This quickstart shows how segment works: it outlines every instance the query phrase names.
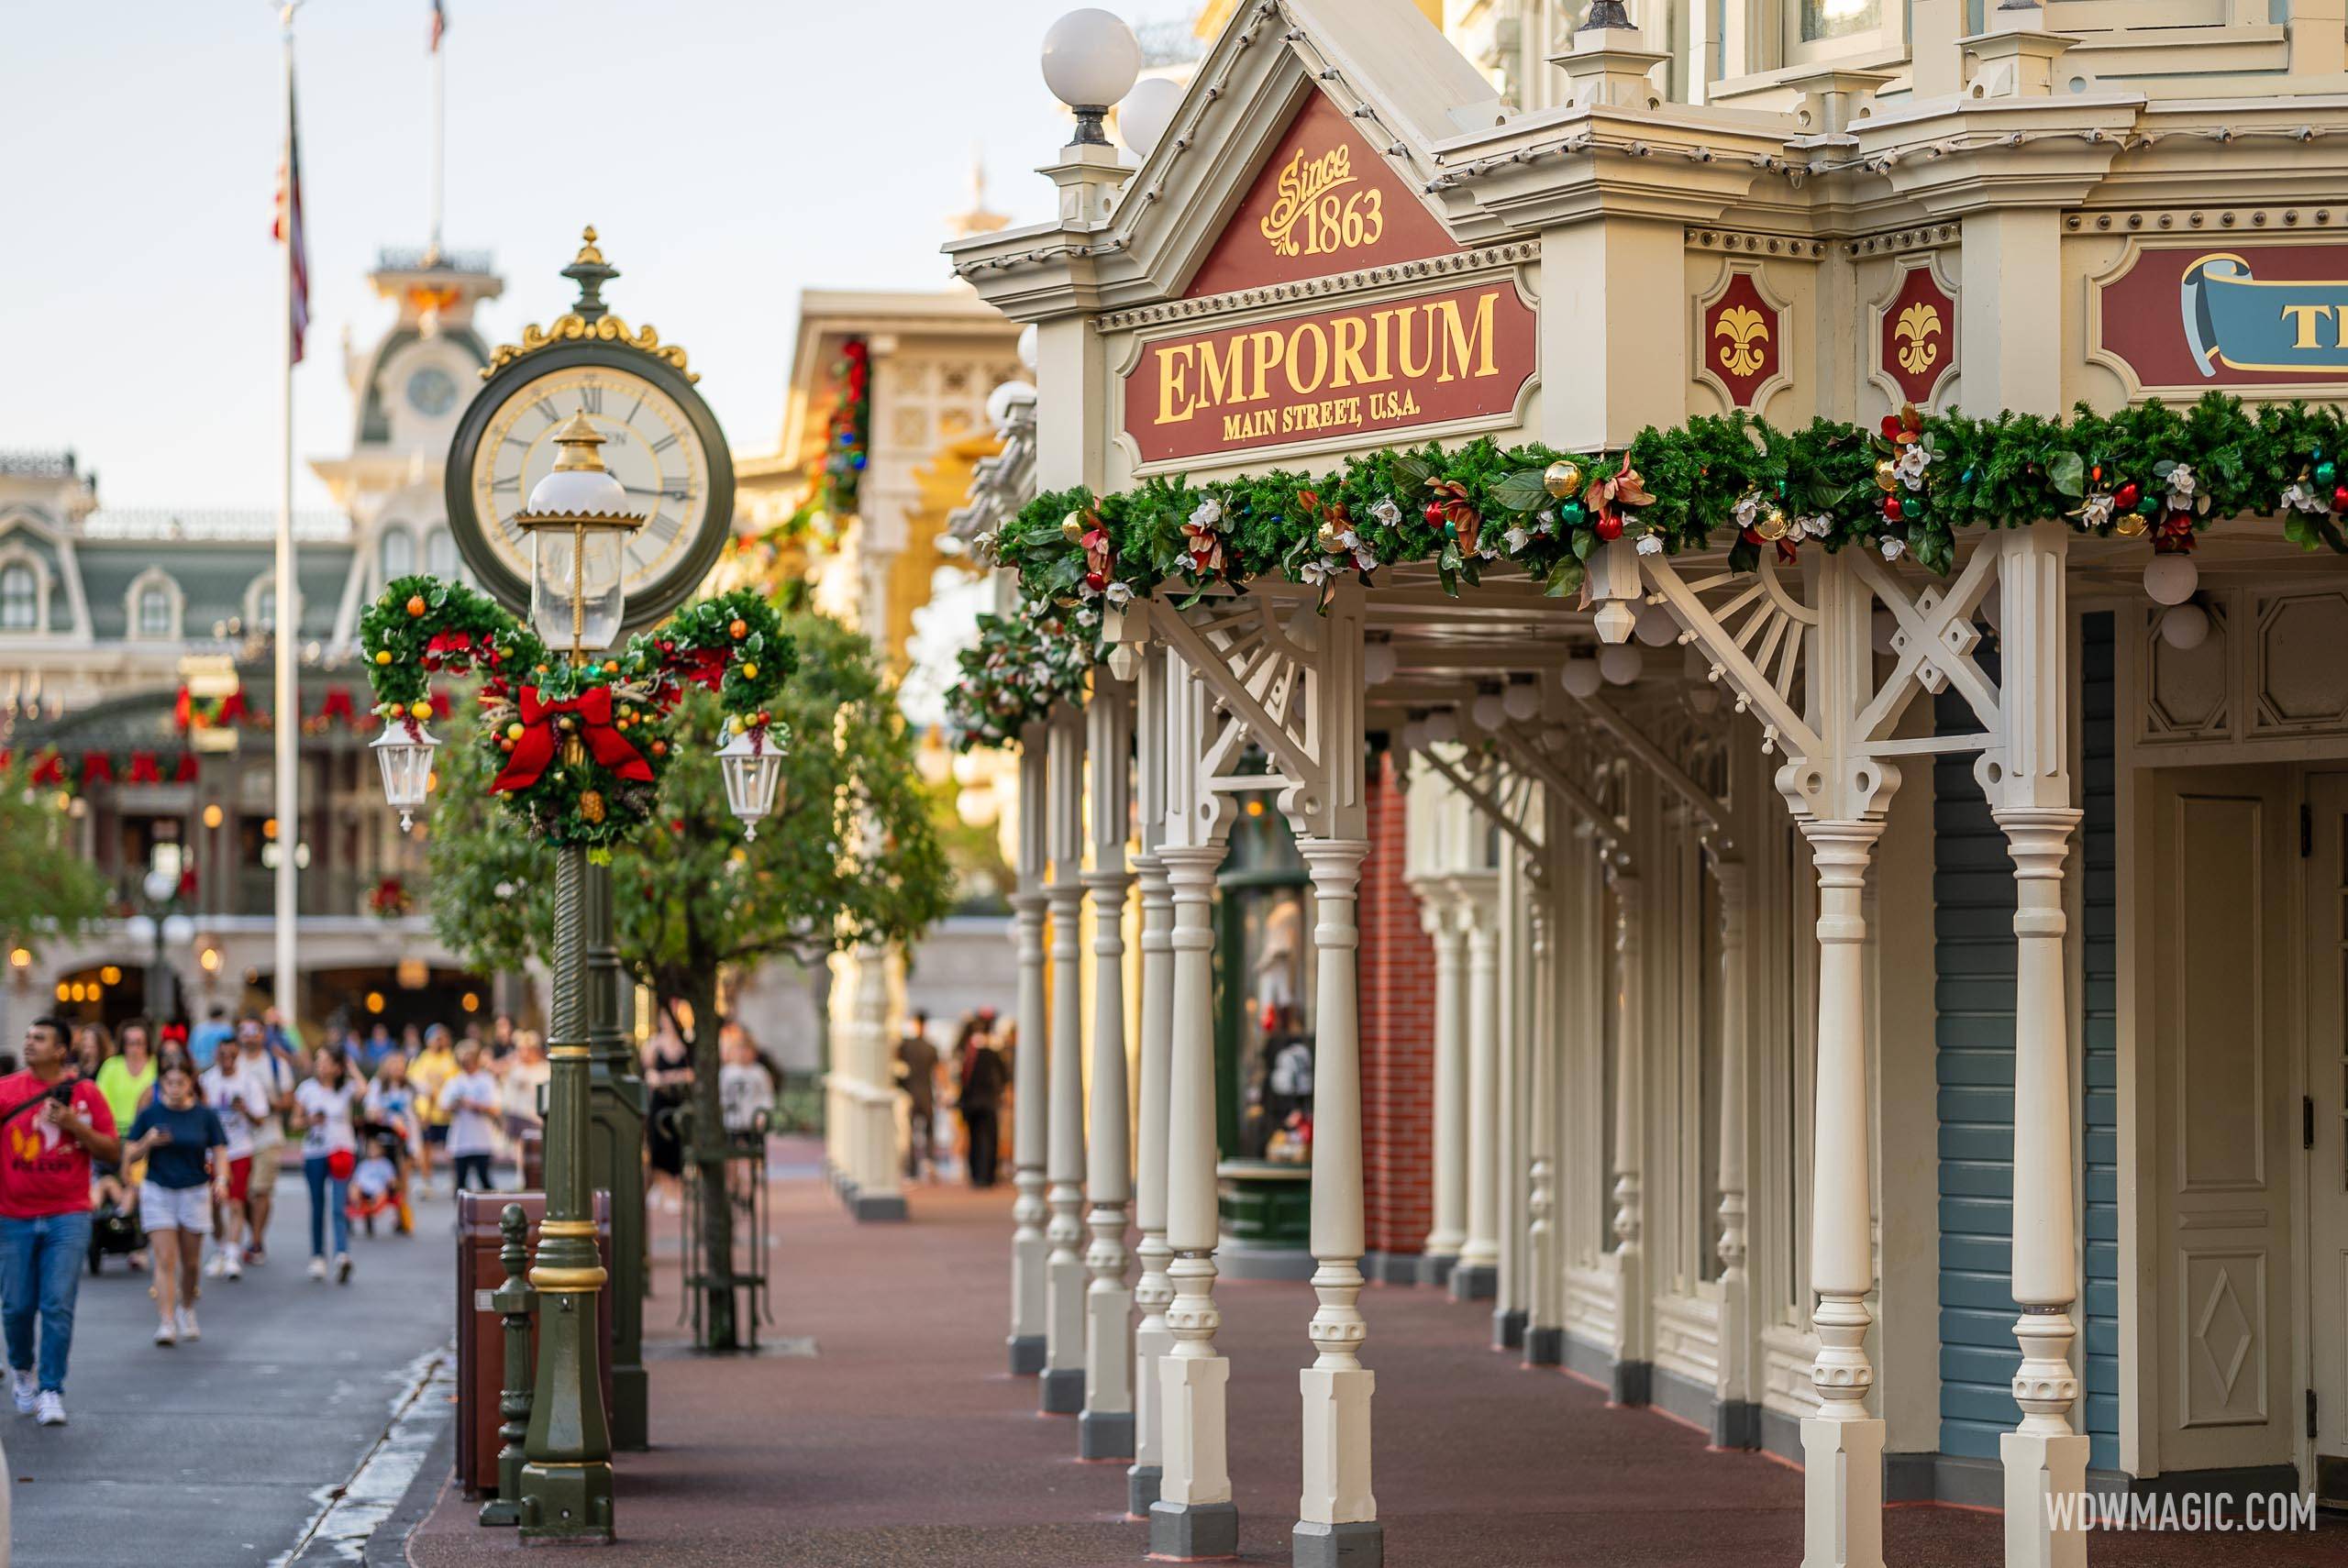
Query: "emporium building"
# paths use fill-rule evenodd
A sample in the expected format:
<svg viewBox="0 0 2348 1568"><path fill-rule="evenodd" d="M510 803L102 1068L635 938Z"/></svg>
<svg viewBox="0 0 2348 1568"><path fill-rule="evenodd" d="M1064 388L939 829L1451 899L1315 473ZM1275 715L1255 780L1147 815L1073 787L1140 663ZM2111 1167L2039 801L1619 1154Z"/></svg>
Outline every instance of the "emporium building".
<svg viewBox="0 0 2348 1568"><path fill-rule="evenodd" d="M1215 1279L1297 1244L1303 1474L1298 1561L1369 1562L1379 1548L1372 1442L1379 1284L1490 1300L1494 1342L1803 1467L1810 1563L1879 1563L1884 1507L1920 1498L2004 1507L2009 1563L2084 1562L2046 1495L2150 1488L2348 1495L2348 1052L2340 955L2348 937L2348 466L2333 398L2348 381L2343 20L2337 4L1644 4L1572 32L1530 6L1474 64L1409 0L1257 0L1234 7L1186 89L1126 124L1139 165L1080 137L1051 163L1060 217L952 244L956 272L1036 337L1031 484L984 491L964 519L1024 596L970 657L965 722L1021 749L1021 1041L1012 1358L1103 1458L1128 1452L1159 1551L1210 1556L1228 1541L1227 1380L1279 1375L1218 1354ZM1121 1238L1128 1202L1142 1238L1128 1342Z"/></svg>

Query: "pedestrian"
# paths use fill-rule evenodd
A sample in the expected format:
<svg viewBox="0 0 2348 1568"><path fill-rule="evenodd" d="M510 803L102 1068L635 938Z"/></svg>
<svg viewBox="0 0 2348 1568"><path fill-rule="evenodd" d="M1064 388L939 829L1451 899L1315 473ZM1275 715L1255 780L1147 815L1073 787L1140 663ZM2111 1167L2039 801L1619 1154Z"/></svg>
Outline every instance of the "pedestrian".
<svg viewBox="0 0 2348 1568"><path fill-rule="evenodd" d="M371 1077L384 1058L398 1048L388 1023L378 1019L356 1052L356 1066L360 1073Z"/></svg>
<svg viewBox="0 0 2348 1568"><path fill-rule="evenodd" d="M463 1192L469 1184L483 1192L494 1190L489 1173L502 1107L498 1081L482 1065L482 1046L468 1038L456 1050L456 1071L441 1087L437 1099L439 1109L450 1118L447 1143L455 1170L453 1191Z"/></svg>
<svg viewBox="0 0 2348 1568"><path fill-rule="evenodd" d="M371 1132L371 1147L377 1147L393 1166L387 1194L395 1210L398 1233L413 1233L413 1218L407 1175L408 1163L419 1143L416 1116L416 1091L408 1078L404 1054L396 1051L385 1057L366 1088L362 1111Z"/></svg>
<svg viewBox="0 0 2348 1568"><path fill-rule="evenodd" d="M524 1166L526 1135L543 1132L542 1094L550 1080L551 1069L540 1034L524 1028L514 1032L514 1055L506 1061L501 1087L502 1125L515 1161L517 1188L529 1186Z"/></svg>
<svg viewBox="0 0 2348 1568"><path fill-rule="evenodd" d="M74 1031L73 1046L73 1065L81 1078L94 1082L105 1061L115 1054L115 1042L104 1022L81 1023Z"/></svg>
<svg viewBox="0 0 2348 1568"><path fill-rule="evenodd" d="M251 1129L252 1154L245 1203L244 1263L251 1266L266 1263L265 1239L271 1220L285 1139L283 1118L294 1107L300 1066L294 1046L272 1010L262 1019L245 1016L236 1028L240 1068L260 1081L268 1110Z"/></svg>
<svg viewBox="0 0 2348 1568"><path fill-rule="evenodd" d="M441 1088L459 1071L449 1031L444 1025L434 1024L426 1032L424 1051L408 1065L408 1078L415 1090L416 1114L422 1136L416 1145L418 1173L428 1188L431 1180L435 1154L447 1144L450 1118L438 1103Z"/></svg>
<svg viewBox="0 0 2348 1568"><path fill-rule="evenodd" d="M991 1187L997 1181L1000 1132L1000 1110L1007 1073L1001 1055L993 1047L986 1015L981 1014L965 1022L958 1049L958 1106L966 1129L969 1182L975 1187Z"/></svg>
<svg viewBox="0 0 2348 1568"><path fill-rule="evenodd" d="M219 1042L237 1032L228 1021L228 1010L224 1003L214 1003L207 1010L206 1021L194 1031L188 1042L189 1053L194 1066L201 1071L211 1066Z"/></svg>
<svg viewBox="0 0 2348 1568"><path fill-rule="evenodd" d="M349 1185L357 1165L354 1108L361 1087L345 1055L336 1047L321 1046L313 1055L312 1077L299 1085L295 1094L295 1118L303 1132L304 1170L310 1200L311 1259L307 1274L315 1281L327 1276L327 1239L331 1231L335 1278L338 1284L348 1284L352 1266L349 1250Z"/></svg>
<svg viewBox="0 0 2348 1568"><path fill-rule="evenodd" d="M665 1006L645 1046L643 1076L648 1093L649 1110L647 1126L647 1154L657 1207L672 1213L681 1209L683 1149L678 1128L678 1117L690 1099L694 1075L692 1056L673 1015Z"/></svg>
<svg viewBox="0 0 2348 1568"><path fill-rule="evenodd" d="M132 1121L125 1160L146 1159L147 1166L140 1191L140 1215L155 1257L154 1295L161 1319L152 1342L165 1347L201 1338L194 1307L200 1292L199 1261L205 1236L211 1232L214 1198L226 1208L229 1176L228 1137L219 1114L198 1097L196 1079L187 1057L173 1055L159 1072L156 1095ZM221 1055L233 1048L223 1042Z"/></svg>
<svg viewBox="0 0 2348 1568"><path fill-rule="evenodd" d="M68 1027L55 1017L41 1017L27 1027L22 1052L23 1069L0 1079L0 1310L16 1408L45 1426L62 1426L68 1421L61 1396L70 1355L79 1281L90 1245L92 1161L121 1162L121 1143L105 1099L93 1085L70 1077Z"/></svg>
<svg viewBox="0 0 2348 1568"><path fill-rule="evenodd" d="M152 1027L143 1019L134 1019L122 1025L116 1053L107 1057L96 1071L94 1083L106 1100L117 1129L128 1127L151 1093L158 1069L152 1045ZM99 1207L111 1200L120 1215L136 1221L139 1176L133 1162L98 1172ZM143 1272L148 1263L148 1251L143 1246L129 1253L126 1262L134 1272Z"/></svg>
<svg viewBox="0 0 2348 1568"><path fill-rule="evenodd" d="M723 1124L730 1138L748 1138L755 1135L759 1114L771 1111L778 1089L776 1079L748 1032L737 1024L729 1024L721 1030L720 1103Z"/></svg>
<svg viewBox="0 0 2348 1568"><path fill-rule="evenodd" d="M940 1055L928 1034L928 1014L917 1010L912 1014L906 1033L901 1038L896 1052L899 1086L909 1099L909 1138L905 1169L908 1178L918 1178L926 1165L936 1174L936 1077Z"/></svg>
<svg viewBox="0 0 2348 1568"><path fill-rule="evenodd" d="M202 1099L218 1117L224 1131L225 1179L219 1182L214 1251L203 1268L207 1275L233 1280L242 1278L254 1159L254 1139L260 1125L272 1120L266 1079L258 1061L247 1062L242 1040L234 1035L218 1043L213 1066L203 1072L197 1083Z"/></svg>

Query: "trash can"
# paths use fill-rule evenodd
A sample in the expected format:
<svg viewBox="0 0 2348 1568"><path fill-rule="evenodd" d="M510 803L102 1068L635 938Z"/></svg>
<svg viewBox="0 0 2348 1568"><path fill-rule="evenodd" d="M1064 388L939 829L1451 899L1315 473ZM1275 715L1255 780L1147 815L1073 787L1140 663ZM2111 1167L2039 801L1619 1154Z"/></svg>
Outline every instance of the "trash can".
<svg viewBox="0 0 2348 1568"><path fill-rule="evenodd" d="M500 1394L504 1379L503 1325L490 1297L504 1279L499 1218L506 1203L520 1203L528 1220L527 1242L534 1258L546 1200L542 1192L465 1192L459 1196L457 1273L457 1394L456 1477L469 1496L495 1493ZM614 1327L612 1294L607 1288L598 1294L597 1317L603 1397L607 1413L610 1408ZM593 1195L599 1256L607 1275L612 1267L609 1194L600 1190Z"/></svg>

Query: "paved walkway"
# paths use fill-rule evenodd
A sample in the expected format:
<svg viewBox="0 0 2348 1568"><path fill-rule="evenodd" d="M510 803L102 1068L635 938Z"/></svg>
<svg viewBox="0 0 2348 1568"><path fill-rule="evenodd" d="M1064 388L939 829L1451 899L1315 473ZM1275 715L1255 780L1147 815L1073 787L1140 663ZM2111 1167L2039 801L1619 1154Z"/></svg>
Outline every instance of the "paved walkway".
<svg viewBox="0 0 2348 1568"><path fill-rule="evenodd" d="M653 1453L621 1457L618 1544L598 1564L789 1564L795 1568L1078 1568L1133 1564L1143 1553L1146 1527L1124 1518L1124 1465L1078 1463L1074 1419L1036 1415L1036 1383L1004 1374L1010 1193L916 1188L911 1225L856 1227L810 1175L777 1182L778 1336L813 1336L816 1354L711 1361L653 1351ZM1376 1287L1365 1298L1377 1371L1378 1491L1390 1561L1403 1566L1798 1564L1801 1554L1801 1478L1792 1467L1756 1454L1708 1452L1700 1433L1652 1412L1608 1408L1600 1391L1564 1375L1526 1371L1486 1348L1488 1309L1452 1306L1434 1291ZM1309 1361L1310 1292L1301 1285L1229 1282L1218 1289L1231 1362L1231 1450L1246 1562L1286 1562L1299 1482L1297 1368ZM2096 1568L2348 1562L2348 1530L2311 1537L2113 1537L2091 1543ZM1920 1505L1887 1514L1887 1558L1903 1568L1979 1568L2001 1560L2001 1519L1992 1513ZM515 1562L512 1533L480 1529L463 1500L447 1496L408 1544L415 1568ZM656 1325L674 1316L674 1263L663 1263Z"/></svg>

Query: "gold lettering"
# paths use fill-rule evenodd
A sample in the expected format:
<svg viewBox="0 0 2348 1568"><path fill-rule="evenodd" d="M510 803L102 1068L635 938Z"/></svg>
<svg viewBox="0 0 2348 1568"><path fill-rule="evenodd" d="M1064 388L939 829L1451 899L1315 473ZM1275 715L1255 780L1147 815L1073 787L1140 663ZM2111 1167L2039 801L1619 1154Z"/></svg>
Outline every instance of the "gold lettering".
<svg viewBox="0 0 2348 1568"><path fill-rule="evenodd" d="M1201 344L1201 392L1193 407L1211 407L1229 402L1246 401L1242 380L1242 338L1235 336L1225 342L1224 357L1218 361L1213 345L1210 342Z"/></svg>
<svg viewBox="0 0 2348 1568"><path fill-rule="evenodd" d="M1285 352L1286 338L1278 330L1258 330L1246 335L1250 348L1251 391L1245 396L1234 401L1258 401L1269 395L1268 385L1270 372L1281 364Z"/></svg>
<svg viewBox="0 0 2348 1568"><path fill-rule="evenodd" d="M2323 304L2287 304L2281 307L2281 315L2295 322L2296 335L2292 347L2296 349L2314 349L2319 348L2316 324L2331 315L2333 307Z"/></svg>
<svg viewBox="0 0 2348 1568"><path fill-rule="evenodd" d="M1329 353L1327 336L1317 323L1307 322L1297 327L1290 337L1287 348L1290 385L1296 392L1308 393L1318 391L1327 374ZM1304 363L1301 350L1309 344L1312 351L1312 369L1309 379L1304 372Z"/></svg>
<svg viewBox="0 0 2348 1568"><path fill-rule="evenodd" d="M1188 399L1187 374L1195 359L1197 345L1191 343L1163 347L1159 352L1160 405L1156 424L1160 425L1188 420L1197 405Z"/></svg>
<svg viewBox="0 0 2348 1568"><path fill-rule="evenodd" d="M1401 374L1405 379L1417 380L1425 377L1434 367L1436 357L1436 342L1434 317L1438 306L1431 303L1401 311L1399 357ZM1423 354L1414 365L1412 360L1411 337L1412 321L1423 322L1426 331Z"/></svg>
<svg viewBox="0 0 2348 1568"><path fill-rule="evenodd" d="M1438 383L1448 382L1464 375L1479 379L1497 373L1493 355L1493 325L1497 290L1488 290L1477 303L1474 327L1463 331L1458 302L1447 299L1438 303L1446 328L1446 354ZM1480 344L1480 362L1470 368Z"/></svg>
<svg viewBox="0 0 2348 1568"><path fill-rule="evenodd" d="M1368 339L1368 324L1358 315L1339 316L1333 324L1335 363L1329 384L1333 390L1370 381L1370 376L1361 358L1361 350Z"/></svg>

